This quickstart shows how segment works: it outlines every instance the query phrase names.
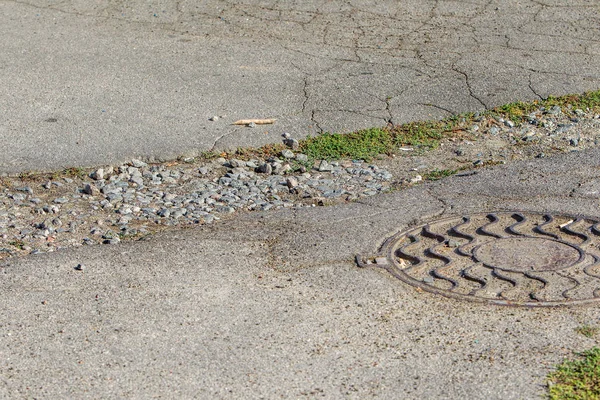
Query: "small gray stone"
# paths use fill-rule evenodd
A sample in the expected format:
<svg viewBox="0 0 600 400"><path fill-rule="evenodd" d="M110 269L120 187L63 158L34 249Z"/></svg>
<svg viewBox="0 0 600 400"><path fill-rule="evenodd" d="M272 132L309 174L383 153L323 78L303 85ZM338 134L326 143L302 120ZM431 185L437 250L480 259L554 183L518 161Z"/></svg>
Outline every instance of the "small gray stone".
<svg viewBox="0 0 600 400"><path fill-rule="evenodd" d="M570 139L570 145L574 147L578 146L579 144L579 139L575 138L571 138L573 139Z"/></svg>
<svg viewBox="0 0 600 400"><path fill-rule="evenodd" d="M219 117L217 116L213 116L209 118L209 121L211 121L215 122L219 120Z"/></svg>
<svg viewBox="0 0 600 400"><path fill-rule="evenodd" d="M26 195L19 193L14 193L16 194L11 194L8 196L14 200L14 201L19 202L25 200L26 196Z"/></svg>
<svg viewBox="0 0 600 400"><path fill-rule="evenodd" d="M83 193L93 196L96 196L100 194L100 190L94 185L87 183L86 183L82 189Z"/></svg>
<svg viewBox="0 0 600 400"><path fill-rule="evenodd" d="M258 171L259 173L263 173L269 175L273 172L273 167L268 163L264 163L258 167Z"/></svg>
<svg viewBox="0 0 600 400"><path fill-rule="evenodd" d="M140 168L147 167L148 165L148 164L138 159L132 159L131 161L131 165L136 168Z"/></svg>
<svg viewBox="0 0 600 400"><path fill-rule="evenodd" d="M100 168L95 171L93 171L90 175L91 178L95 180L103 180L104 178L104 169Z"/></svg>
<svg viewBox="0 0 600 400"><path fill-rule="evenodd" d="M246 166L246 162L241 160L235 159L233 159L229 161L229 166L233 168L245 167Z"/></svg>
<svg viewBox="0 0 600 400"><path fill-rule="evenodd" d="M514 128L515 124L512 120L508 119L504 121L504 123L507 127L512 128Z"/></svg>
<svg viewBox="0 0 600 400"><path fill-rule="evenodd" d="M308 160L308 156L304 154L300 153L296 153L295 156L296 160L300 162L307 162Z"/></svg>
<svg viewBox="0 0 600 400"><path fill-rule="evenodd" d="M572 124L558 124L557 128L554 132L558 134L567 132L568 131L572 129L574 125Z"/></svg>
<svg viewBox="0 0 600 400"><path fill-rule="evenodd" d="M560 106L556 105L549 110L547 110L547 113L553 115L558 115L562 113L562 110Z"/></svg>
<svg viewBox="0 0 600 400"><path fill-rule="evenodd" d="M492 135L496 135L500 132L500 128L499 128L496 126L492 126L489 130L488 132Z"/></svg>
<svg viewBox="0 0 600 400"><path fill-rule="evenodd" d="M141 178L141 174L140 176L135 175L137 176L133 176L130 178L130 182L135 183L138 187L142 187L144 186L144 182L142 176Z"/></svg>
<svg viewBox="0 0 600 400"><path fill-rule="evenodd" d="M292 189L298 186L299 185L298 180L294 177L290 177L286 179L286 184L288 188Z"/></svg>
<svg viewBox="0 0 600 400"><path fill-rule="evenodd" d="M291 138L287 138L283 141L285 145L293 150L298 150L300 146L299 141L295 139Z"/></svg>
<svg viewBox="0 0 600 400"><path fill-rule="evenodd" d="M522 140L529 142L534 140L535 138L536 140L536 133L532 131L528 131L523 137Z"/></svg>
<svg viewBox="0 0 600 400"><path fill-rule="evenodd" d="M85 269L85 265L83 264L79 264L73 268L76 270L79 271L84 271Z"/></svg>
<svg viewBox="0 0 600 400"><path fill-rule="evenodd" d="M63 197L59 198L54 199L54 203L59 204L63 204L68 202L69 200L67 198Z"/></svg>
<svg viewBox="0 0 600 400"><path fill-rule="evenodd" d="M206 175L210 172L209 168L205 167L200 167L198 171L201 175Z"/></svg>
<svg viewBox="0 0 600 400"><path fill-rule="evenodd" d="M287 159L289 159L294 158L294 154L293 151L286 149L284 150L282 150L280 154L281 154L281 156Z"/></svg>
<svg viewBox="0 0 600 400"><path fill-rule="evenodd" d="M317 169L319 170L317 171L324 172L330 171L334 168L325 160L321 160Z"/></svg>

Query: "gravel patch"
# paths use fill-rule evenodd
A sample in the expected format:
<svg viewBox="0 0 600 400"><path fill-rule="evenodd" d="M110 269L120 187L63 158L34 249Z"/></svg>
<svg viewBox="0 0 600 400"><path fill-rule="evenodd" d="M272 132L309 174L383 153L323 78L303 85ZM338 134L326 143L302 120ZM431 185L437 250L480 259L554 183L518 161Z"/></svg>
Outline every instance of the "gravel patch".
<svg viewBox="0 0 600 400"><path fill-rule="evenodd" d="M557 107L546 110L542 108L528 116L528 123L516 125L511 121L486 117L477 118L462 139L451 137L443 141L436 150L428 151L411 147L398 148L398 156L383 156L374 161L354 160L333 161L319 160L310 163L307 156L298 152L298 142L284 133L284 143L289 147L276 157L249 160L220 158L200 163L187 159L180 162L152 164L136 159L122 165L100 167L82 174L75 171L69 174L9 176L0 177L0 259L18 255L43 253L74 246L118 243L124 239L136 239L161 230L213 223L242 212L318 206L358 200L446 175L439 171L473 169L528 158L539 158L562 152L578 151L600 144L600 116L583 110L574 110L575 117L568 117Z"/></svg>
<svg viewBox="0 0 600 400"><path fill-rule="evenodd" d="M392 176L388 171L361 160L328 163L329 167L324 172L295 163L293 168L287 161L297 156L289 150L279 157L263 160L218 159L201 166L185 163L173 165L149 165L137 159L122 165L99 168L82 177L63 177L37 183L34 178L3 178L0 195L0 258L20 254L48 252L71 246L118 243L125 238L135 238L168 228L211 223L239 212L257 210L264 211L292 207L312 207L338 201L347 201L390 191Z"/></svg>

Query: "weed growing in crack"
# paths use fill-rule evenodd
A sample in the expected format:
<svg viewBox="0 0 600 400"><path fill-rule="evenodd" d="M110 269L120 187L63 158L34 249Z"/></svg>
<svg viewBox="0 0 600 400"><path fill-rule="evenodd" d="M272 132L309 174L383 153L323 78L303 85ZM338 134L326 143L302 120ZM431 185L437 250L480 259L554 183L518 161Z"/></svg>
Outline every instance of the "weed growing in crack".
<svg viewBox="0 0 600 400"><path fill-rule="evenodd" d="M457 173L459 171L457 170L445 169L441 170L437 169L433 169L435 170L429 172L424 175L424 179L427 180L433 181L445 178L453 175Z"/></svg>
<svg viewBox="0 0 600 400"><path fill-rule="evenodd" d="M576 328L575 329L576 332L586 337L590 338L594 336L598 333L599 329L598 327L589 325L585 324L587 325L582 325Z"/></svg>

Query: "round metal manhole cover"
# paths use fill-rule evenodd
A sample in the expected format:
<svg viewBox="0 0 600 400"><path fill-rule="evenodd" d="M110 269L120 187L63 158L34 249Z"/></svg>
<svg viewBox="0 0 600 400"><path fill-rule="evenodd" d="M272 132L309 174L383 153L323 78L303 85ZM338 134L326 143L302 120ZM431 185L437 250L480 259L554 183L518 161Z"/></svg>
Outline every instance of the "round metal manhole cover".
<svg viewBox="0 0 600 400"><path fill-rule="evenodd" d="M357 255L359 266L376 266L384 268L400 280L427 291L454 298L503 305L530 306L559 306L591 303L600 300L600 225L598 221L584 217L526 212L499 212L475 214L438 220L395 235L386 241L377 256L366 258Z"/></svg>

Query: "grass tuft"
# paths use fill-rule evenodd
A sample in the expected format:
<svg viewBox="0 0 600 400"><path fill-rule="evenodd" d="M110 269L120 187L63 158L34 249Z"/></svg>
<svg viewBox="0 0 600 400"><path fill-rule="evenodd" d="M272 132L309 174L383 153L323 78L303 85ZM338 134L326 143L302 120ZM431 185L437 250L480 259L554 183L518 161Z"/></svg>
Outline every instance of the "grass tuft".
<svg viewBox="0 0 600 400"><path fill-rule="evenodd" d="M316 137L310 137L301 141L300 151L313 159L324 159L328 160L346 158L369 160L380 154L389 154L394 151L394 139L392 134L389 130L382 128L374 128L347 134L338 134L326 133Z"/></svg>
<svg viewBox="0 0 600 400"><path fill-rule="evenodd" d="M577 109L590 110L594 112L600 112L600 90L598 91L554 97L550 95L547 99L528 102L514 102L485 111L478 114L466 113L453 116L440 121L423 121L407 123L389 128L376 128L364 130L348 134L327 133L300 141L301 146L300 150L312 159L324 159L328 160L346 158L369 160L380 154L393 154L398 152L398 147L408 145L424 150L435 149L443 138L461 138L468 137L470 129L481 117L486 117L510 119L517 124L525 122L529 119L529 114L542 108L549 109L554 106L558 106L569 115Z"/></svg>
<svg viewBox="0 0 600 400"><path fill-rule="evenodd" d="M557 366L557 369L548 376L549 380L549 398L552 400L595 400L600 399L600 348L594 347L592 349L579 354L580 359L574 361L568 360Z"/></svg>

